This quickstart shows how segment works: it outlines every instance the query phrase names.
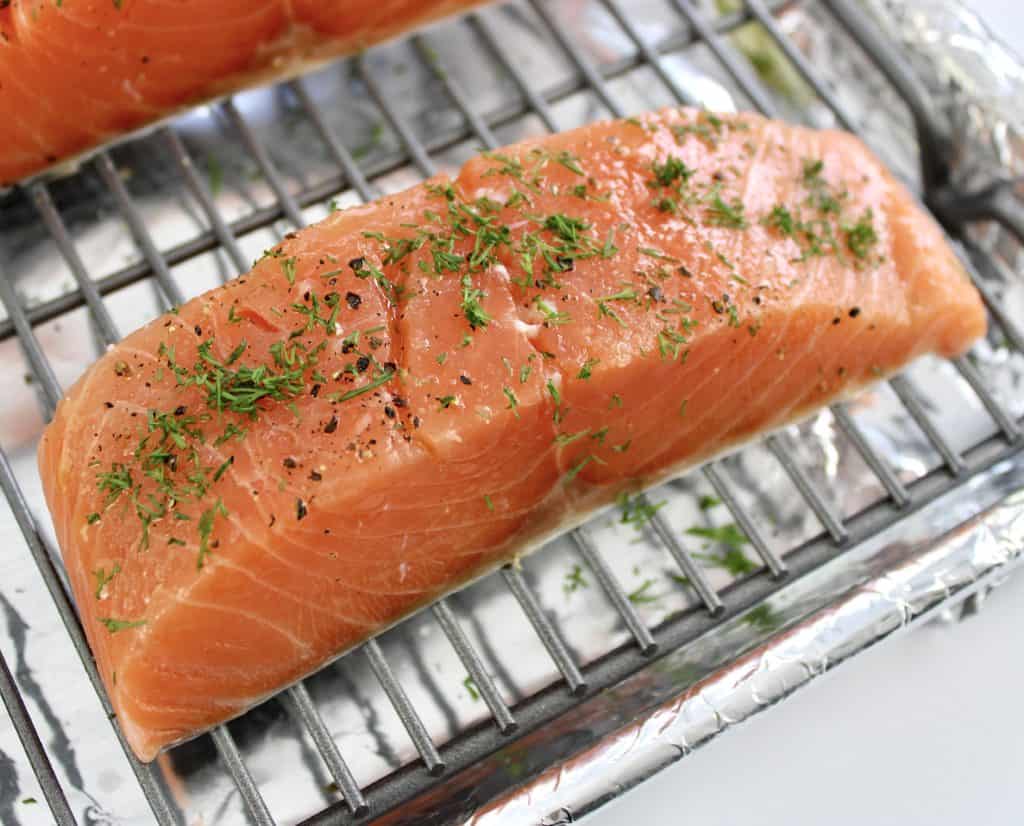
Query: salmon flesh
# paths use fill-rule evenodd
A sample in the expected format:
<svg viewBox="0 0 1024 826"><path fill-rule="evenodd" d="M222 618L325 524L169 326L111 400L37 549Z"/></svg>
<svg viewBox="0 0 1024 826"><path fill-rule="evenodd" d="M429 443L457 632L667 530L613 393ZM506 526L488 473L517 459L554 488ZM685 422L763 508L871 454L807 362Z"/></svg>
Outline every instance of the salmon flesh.
<svg viewBox="0 0 1024 826"><path fill-rule="evenodd" d="M227 720L441 596L532 548L625 492L642 489L898 370L919 354L959 355L986 330L984 307L938 227L864 145L847 133L800 128L760 118L672 109L638 118L600 123L475 157L453 179L442 176L365 206L339 211L268 250L250 272L150 322L105 355L67 392L40 443L39 468L83 623L121 725L140 759Z"/></svg>
<svg viewBox="0 0 1024 826"><path fill-rule="evenodd" d="M465 10L482 0L174 0L7 0L0 3L0 184L6 186L119 135L195 104L263 82L294 75L334 57L352 53L443 16Z"/></svg>

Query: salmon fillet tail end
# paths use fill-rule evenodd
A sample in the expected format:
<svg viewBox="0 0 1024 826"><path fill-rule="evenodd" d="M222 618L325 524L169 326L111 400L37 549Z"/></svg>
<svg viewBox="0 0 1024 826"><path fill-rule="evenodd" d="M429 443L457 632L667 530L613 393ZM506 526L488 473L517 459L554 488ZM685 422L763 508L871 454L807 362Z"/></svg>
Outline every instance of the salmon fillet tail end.
<svg viewBox="0 0 1024 826"><path fill-rule="evenodd" d="M682 108L596 124L474 157L453 177L442 176L290 234L244 275L156 319L107 352L68 390L39 445L39 470L81 619L122 729L141 760L241 713L432 601L513 559L625 493L632 494L896 372L921 354L959 355L987 329L983 303L936 224L861 142L846 134L795 127L750 114L716 114Z"/></svg>

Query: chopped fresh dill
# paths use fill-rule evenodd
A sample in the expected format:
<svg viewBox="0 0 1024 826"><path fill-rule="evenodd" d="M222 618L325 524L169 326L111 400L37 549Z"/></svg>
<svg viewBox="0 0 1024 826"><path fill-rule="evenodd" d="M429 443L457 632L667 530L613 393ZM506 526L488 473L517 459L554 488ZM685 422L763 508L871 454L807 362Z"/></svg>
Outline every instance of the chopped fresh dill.
<svg viewBox="0 0 1024 826"><path fill-rule="evenodd" d="M628 594L629 601L634 604L647 604L655 602L660 598L659 596L649 593L650 588L656 584L655 580L651 579L645 579L641 585L633 591Z"/></svg>
<svg viewBox="0 0 1024 826"><path fill-rule="evenodd" d="M100 599L105 588L121 570L119 563L115 563L109 574L103 566L93 571L93 575L96 581L95 598Z"/></svg>
<svg viewBox="0 0 1024 826"><path fill-rule="evenodd" d="M585 577L582 567L578 564L574 564L571 570L564 575L563 582L563 590L565 594L570 594L580 589L589 587L589 584Z"/></svg>
<svg viewBox="0 0 1024 826"><path fill-rule="evenodd" d="M617 496L617 504L621 511L620 523L632 525L635 529L639 530L663 507L667 504L666 499L656 503L651 503L643 493L632 496L627 492L623 491Z"/></svg>
<svg viewBox="0 0 1024 826"><path fill-rule="evenodd" d="M111 633L116 633L123 630L131 629L140 627L146 624L146 620L125 620L108 617L102 617L97 620Z"/></svg>

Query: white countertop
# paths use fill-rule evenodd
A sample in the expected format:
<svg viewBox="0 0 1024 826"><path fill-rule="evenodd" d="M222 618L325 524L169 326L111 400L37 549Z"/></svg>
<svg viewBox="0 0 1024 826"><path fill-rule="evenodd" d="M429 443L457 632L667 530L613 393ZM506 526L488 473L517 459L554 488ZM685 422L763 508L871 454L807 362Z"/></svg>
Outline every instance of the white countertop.
<svg viewBox="0 0 1024 826"><path fill-rule="evenodd" d="M990 826L1019 826L1024 816L1024 787L1020 784L1024 762L1024 707L1020 691L1024 681L1024 573L1019 573L986 599L979 614L956 624L933 623L886 642L825 674L780 704L738 726L585 820L586 826L619 826L624 823L711 826L746 824L797 826L827 823L831 826L903 826L980 823Z"/></svg>
<svg viewBox="0 0 1024 826"><path fill-rule="evenodd" d="M831 826L904 826L981 823L991 826L1019 826L1024 820L1024 701L1024 573L1019 573L986 599L979 614L956 624L933 623L886 642L827 673L779 705L736 727L585 820L587 826L619 826L626 823L659 824L800 826L827 823ZM1020 0L974 0L970 3L1009 44L1024 52L1024 2Z"/></svg>

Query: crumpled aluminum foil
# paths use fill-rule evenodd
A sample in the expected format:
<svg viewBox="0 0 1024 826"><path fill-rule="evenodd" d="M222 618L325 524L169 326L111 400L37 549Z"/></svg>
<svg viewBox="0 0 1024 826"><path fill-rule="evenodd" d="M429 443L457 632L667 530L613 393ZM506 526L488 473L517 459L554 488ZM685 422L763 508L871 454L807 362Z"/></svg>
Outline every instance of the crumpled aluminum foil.
<svg viewBox="0 0 1024 826"><path fill-rule="evenodd" d="M906 521L906 533L843 555L849 567L806 578L765 608L773 623L737 622L719 628L704 646L687 646L591 704L544 729L562 737L552 746L531 735L483 763L503 790L516 784L525 759L569 760L559 776L546 776L478 815L481 822L557 822L560 807L578 816L698 743L729 719L740 719L839 657L848 655L899 625L906 605L939 597L938 581L963 589L973 577L990 577L1003 559L937 537L991 507L986 548L1020 547L1020 526L998 502L1024 485L1012 467L943 501L941 525ZM12 667L74 809L84 823L124 826L150 823L148 808L52 608L5 505L0 504L0 648ZM818 3L790 3L778 21L858 121L869 144L911 184L917 175L913 126L893 91ZM416 753L361 655L354 653L309 681L310 693L360 784L365 786L416 760ZM339 798L311 744L277 702L266 703L232 729L270 810L281 823L295 823ZM488 719L487 710L464 684L465 671L437 626L425 613L383 636L382 648L438 744ZM492 576L454 598L462 623L509 703L530 695L558 680L553 666L500 579ZM524 562L524 573L580 663L593 662L630 637L596 585L567 590L579 556L563 538ZM386 192L420 179L347 62L305 80L331 128L368 169L389 169L374 181ZM636 609L651 627L696 603L672 578L671 561L651 533L622 523L614 510L593 520L586 529L628 592L647 588ZM755 444L725 462L722 470L775 551L782 555L822 530L770 452ZM273 193L215 109L205 107L176 122L226 217L234 221L272 203ZM115 150L115 159L160 248L170 248L205 226L157 136L147 136ZM246 93L235 101L294 191L316 186L337 172L319 138L285 91L270 89ZM837 511L849 516L881 498L884 492L827 410L782 436ZM89 169L52 187L87 270L97 277L139 260L139 251L103 188ZM0 436L49 548L55 548L33 460L42 420L17 341L0 342ZM207 738L171 751L159 763L183 823L223 826L246 823L244 807ZM367 64L420 136L445 135L461 127L461 117L411 46L403 42L370 51ZM14 197L4 205L3 265L29 306L68 291L66 269L33 211ZM941 460L884 385L861 395L849 408L871 443L908 483L938 467ZM484 12L535 89L558 89L574 83L575 71L528 3L517 3ZM427 41L481 112L511 111L519 95L462 22L429 33ZM993 422L947 363L926 358L908 372L924 393L935 424L960 449L975 444L995 431ZM764 79L784 117L818 126L834 126L834 115L780 66L780 54L755 28L726 41L758 66L775 66ZM548 2L586 56L603 66L635 58L635 47L596 0ZM13 731L0 714L0 823L33 826L51 821ZM749 106L706 47L668 53L662 65L683 90L709 107L728 109ZM80 309L36 329L63 385L77 377L97 355L97 342L86 313ZM651 493L675 533L727 523L723 510L699 507L710 490L698 472ZM973 355L1011 412L1024 415L1024 361L993 333ZM670 105L672 97L647 67L636 66L608 85L627 112ZM133 330L160 310L149 282L118 290L105 300L121 331ZM172 274L189 297L232 275L228 259L211 252L174 267ZM661 0L629 0L630 20L649 43L680 31ZM1002 246L988 245L995 291L1024 317L1024 291ZM550 105L560 129L607 115L595 95L577 92ZM511 118L496 131L503 142L543 131L537 117ZM277 226L241 238L246 254L254 258L289 228ZM433 154L440 169L451 169L476 149L470 139ZM859 591L853 603L830 601L873 575L879 588ZM722 588L734 578L709 563L711 583ZM953 8L951 1L915 0L913 8ZM789 629L776 648L760 648L780 626ZM305 210L310 221L323 215L325 204ZM716 552L686 538L695 553ZM338 201L353 204L355 193L343 192ZM754 646L759 658L736 659ZM456 790L456 776L438 791ZM947 60L953 48L934 47Z"/></svg>
<svg viewBox="0 0 1024 826"><path fill-rule="evenodd" d="M947 0L866 0L878 24L900 45L902 54L947 120L952 130L956 152L953 170L955 183L966 191L979 188L997 179L1024 174L1024 67L1018 57L964 3Z"/></svg>
<svg viewBox="0 0 1024 826"><path fill-rule="evenodd" d="M959 494L939 500L898 527L892 534L881 534L813 575L767 605L784 619L818 603L807 617L686 688L679 695L643 711L638 720L611 733L589 749L540 775L525 787L489 805L464 822L478 826L501 824L568 824L758 712L764 710L833 667L889 635L996 584L1024 562L1024 467L1006 462L974 482L976 497L1002 499L964 523ZM679 682L678 674L703 662L715 663L721 655L710 642L700 642L672 654L642 677L648 684L632 692L653 694ZM615 700L599 697L591 703L599 708L577 711L553 730L540 733L529 746L540 750L566 730L611 711ZM821 601L822 583L831 576L860 583L832 601ZM753 636L750 626L738 618L729 630L737 643ZM951 529L937 541L915 542L915 536L928 536L935 530ZM630 694L628 683L619 694Z"/></svg>

